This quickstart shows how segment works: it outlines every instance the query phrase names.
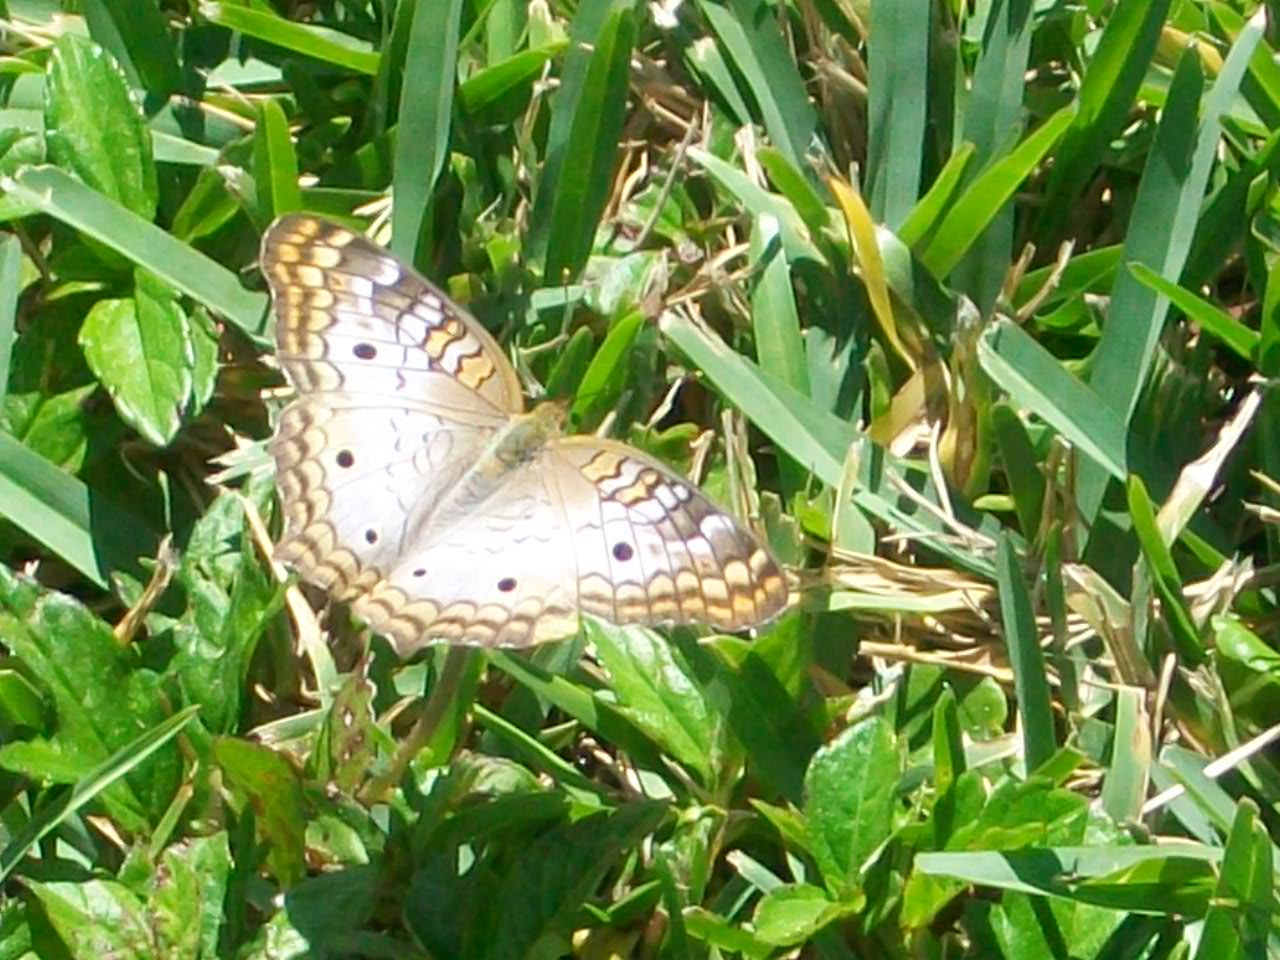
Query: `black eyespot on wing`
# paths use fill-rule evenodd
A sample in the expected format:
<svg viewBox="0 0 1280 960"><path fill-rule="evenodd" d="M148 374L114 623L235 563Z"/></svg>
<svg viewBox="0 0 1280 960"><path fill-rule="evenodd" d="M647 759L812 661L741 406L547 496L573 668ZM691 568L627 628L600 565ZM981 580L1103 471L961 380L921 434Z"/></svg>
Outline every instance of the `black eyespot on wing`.
<svg viewBox="0 0 1280 960"><path fill-rule="evenodd" d="M426 576L426 570L423 568L416 568L411 574L416 578L420 578Z"/></svg>
<svg viewBox="0 0 1280 960"><path fill-rule="evenodd" d="M376 543L378 539L378 534L376 530L369 528L365 532L364 536L367 543L372 544Z"/></svg>
<svg viewBox="0 0 1280 960"><path fill-rule="evenodd" d="M373 344L361 342L355 345L352 352L358 358L364 360L373 360L377 355L377 349Z"/></svg>
<svg viewBox="0 0 1280 960"><path fill-rule="evenodd" d="M511 577L505 577L498 581L497 587L501 592L508 593L514 590L516 586L516 580Z"/></svg>
<svg viewBox="0 0 1280 960"><path fill-rule="evenodd" d="M612 552L614 558L621 562L629 561L634 556L634 551L631 545L625 542L619 542L613 545Z"/></svg>
<svg viewBox="0 0 1280 960"><path fill-rule="evenodd" d="M351 467L354 463L354 457L350 450L342 450L337 453L336 460L338 466L345 469Z"/></svg>

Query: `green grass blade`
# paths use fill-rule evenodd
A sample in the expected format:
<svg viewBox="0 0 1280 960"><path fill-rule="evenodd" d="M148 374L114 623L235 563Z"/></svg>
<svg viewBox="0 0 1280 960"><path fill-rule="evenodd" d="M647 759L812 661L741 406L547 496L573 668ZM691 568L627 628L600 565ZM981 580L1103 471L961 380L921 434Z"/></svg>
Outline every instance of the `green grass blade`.
<svg viewBox="0 0 1280 960"><path fill-rule="evenodd" d="M1228 313L1176 283L1170 282L1142 263L1130 263L1129 268L1138 281L1165 298L1208 333L1245 361L1251 361L1260 343L1260 334L1246 326Z"/></svg>
<svg viewBox="0 0 1280 960"><path fill-rule="evenodd" d="M1111 138L1118 132L1132 108L1134 98L1146 74L1168 12L1169 0L1121 0L1106 20L1092 57L1088 62L1079 93L1080 110L1058 148L1049 177L1042 208L1034 228L1037 245L1043 248L1058 237L1078 198L1106 156Z"/></svg>
<svg viewBox="0 0 1280 960"><path fill-rule="evenodd" d="M612 185L627 91L629 66L637 28L633 8L625 4L615 7L592 42L593 50L578 89L561 91L553 109L571 111L572 117L563 144L549 144L549 149L556 149L563 165L553 181L544 174L542 188L546 193L548 233L543 272L544 283L550 285L577 278L590 253L598 224Z"/></svg>
<svg viewBox="0 0 1280 960"><path fill-rule="evenodd" d="M192 704L119 749L105 760L87 772L69 789L38 811L11 840L0 855L0 883L10 875L30 849L108 787L125 776L172 739L197 716L200 707Z"/></svg>
<svg viewBox="0 0 1280 960"><path fill-rule="evenodd" d="M125 71L132 85L158 100L166 98L181 87L181 71L162 8L149 0L83 0L80 7L92 38L109 50Z"/></svg>
<svg viewBox="0 0 1280 960"><path fill-rule="evenodd" d="M297 24L261 9L229 3L213 2L200 4L200 13L208 21L276 46L302 54L328 64L372 76L378 71L379 55L367 43L334 30L305 24Z"/></svg>
<svg viewBox="0 0 1280 960"><path fill-rule="evenodd" d="M1045 500L1046 480L1038 465L1035 453L1025 427L1014 409L1006 403L998 403L992 407L991 416L993 430L1021 529L1025 538L1034 538L1038 533Z"/></svg>
<svg viewBox="0 0 1280 960"><path fill-rule="evenodd" d="M1160 533L1155 511L1144 484L1138 475L1129 476L1127 487L1129 511L1137 538L1161 602L1161 611L1181 656L1188 664L1198 664L1204 660L1205 649L1182 594L1182 583L1168 545Z"/></svg>
<svg viewBox="0 0 1280 960"><path fill-rule="evenodd" d="M1026 771L1030 774L1052 758L1057 749L1057 745L1044 658L1025 580L1021 571L1021 563L1012 543L1003 537L997 551L997 565L1002 625L1016 686L1018 707L1021 719Z"/></svg>
<svg viewBox="0 0 1280 960"><path fill-rule="evenodd" d="M284 112L276 100L267 100L262 105L259 115L259 124L254 136L254 158L256 197L261 225L265 226L277 216L302 209L302 199L298 181L298 161Z"/></svg>
<svg viewBox="0 0 1280 960"><path fill-rule="evenodd" d="M21 277L22 255L21 242L17 236L7 235L0 239L0 408L7 392L11 357L18 309L18 298L21 291Z"/></svg>
<svg viewBox="0 0 1280 960"><path fill-rule="evenodd" d="M928 61L933 7L927 0L905 0L871 5L870 28L873 36L900 38L891 43L874 45L868 68L868 136L865 193L874 219L895 228L904 223L919 199L923 171L930 72L919 68Z"/></svg>
<svg viewBox="0 0 1280 960"><path fill-rule="evenodd" d="M764 0L703 0L700 6L720 41L729 63L745 81L758 108L771 143L797 169L805 169L805 156L815 131L816 123L805 87L775 20L776 14Z"/></svg>
<svg viewBox="0 0 1280 960"><path fill-rule="evenodd" d="M107 572L113 569L137 570L137 558L154 556L156 541L143 524L107 497L39 456L5 433L0 433L0 514L77 569L99 587L107 586Z"/></svg>
<svg viewBox="0 0 1280 960"><path fill-rule="evenodd" d="M1189 47L1181 57L1169 91L1168 102L1139 187L1125 245L1125 260L1143 263L1165 278L1176 279L1185 264L1213 161L1221 142L1221 117L1234 100L1262 30L1263 20L1257 17L1235 42L1208 96L1202 98L1203 78L1198 52ZM1107 321L1094 354L1089 384L1128 423L1150 371L1167 312L1167 301L1128 272L1120 273L1112 290ZM1095 470L1082 470L1077 486L1077 501L1085 523L1092 522L1102 502L1107 480Z"/></svg>
<svg viewBox="0 0 1280 960"><path fill-rule="evenodd" d="M435 185L448 159L451 123L457 73L458 42L463 0L414 0L414 13L407 46L397 123L393 183L392 251L413 263Z"/></svg>
<svg viewBox="0 0 1280 960"><path fill-rule="evenodd" d="M256 337L266 315L267 295L246 290L234 273L86 186L54 166L28 168L12 178L0 178L0 186L15 197L98 240L236 324Z"/></svg>
<svg viewBox="0 0 1280 960"><path fill-rule="evenodd" d="M947 275L966 254L1018 188L1045 157L1073 120L1074 107L1068 106L1061 109L1006 156L995 162L973 181L958 199L929 242L921 258L933 273L940 278Z"/></svg>
<svg viewBox="0 0 1280 960"><path fill-rule="evenodd" d="M1112 411L1092 389L1064 369L1058 361L1018 326L1007 323L998 323L985 331L979 343L979 357L983 370L1022 408L1030 410L1060 432L1082 452L1113 477L1122 478L1127 475L1126 431Z"/></svg>

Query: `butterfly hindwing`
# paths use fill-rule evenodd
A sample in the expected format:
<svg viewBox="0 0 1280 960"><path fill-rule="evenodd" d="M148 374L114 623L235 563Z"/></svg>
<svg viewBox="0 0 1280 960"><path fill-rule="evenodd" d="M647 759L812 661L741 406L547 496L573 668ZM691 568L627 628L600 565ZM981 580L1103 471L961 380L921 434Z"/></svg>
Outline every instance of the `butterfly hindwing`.
<svg viewBox="0 0 1280 960"><path fill-rule="evenodd" d="M356 609L376 628L392 637L402 653L437 640L474 645L516 647L564 637L578 631L573 572L573 548L550 494L534 470L523 469L505 475L500 491L421 534L386 575L385 581L356 603Z"/></svg>
<svg viewBox="0 0 1280 960"><path fill-rule="evenodd" d="M304 578L325 588L341 599L357 597L391 568L411 543L424 507L439 502L461 479L469 465L481 456L495 428L459 422L418 406L376 403L340 394L326 397L302 396L284 410L269 448L275 460L278 487L281 491L285 526L276 556L296 567Z"/></svg>
<svg viewBox="0 0 1280 960"><path fill-rule="evenodd" d="M788 603L788 587L780 568L755 537L696 488L659 463L625 444L588 437L557 438L548 448L548 456L575 548L579 608L616 623L666 624L701 623L727 632L759 625L774 618Z"/></svg>

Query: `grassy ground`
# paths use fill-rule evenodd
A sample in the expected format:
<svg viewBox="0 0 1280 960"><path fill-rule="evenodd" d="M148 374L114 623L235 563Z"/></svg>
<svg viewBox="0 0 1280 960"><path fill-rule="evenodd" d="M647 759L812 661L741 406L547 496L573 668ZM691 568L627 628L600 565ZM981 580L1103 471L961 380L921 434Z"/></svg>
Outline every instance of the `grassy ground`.
<svg viewBox="0 0 1280 960"><path fill-rule="evenodd" d="M407 957L1229 958L1280 955L1274 890L1280 774L1269 738L1280 722L1276 581L1280 347L1280 73L1258 5L1201 0L1063 4L813 0L435 0L218 3L0 0L0 656L0 958ZM287 395L273 354L257 242L275 215L304 208L367 230L471 308L504 344L532 394L565 399L574 429L624 438L674 465L763 532L794 574L799 606L756 639L588 625L578 640L463 658L439 649L404 665L343 608L285 578L268 560L279 520L265 440ZM427 702L435 727L389 794L376 787Z"/></svg>

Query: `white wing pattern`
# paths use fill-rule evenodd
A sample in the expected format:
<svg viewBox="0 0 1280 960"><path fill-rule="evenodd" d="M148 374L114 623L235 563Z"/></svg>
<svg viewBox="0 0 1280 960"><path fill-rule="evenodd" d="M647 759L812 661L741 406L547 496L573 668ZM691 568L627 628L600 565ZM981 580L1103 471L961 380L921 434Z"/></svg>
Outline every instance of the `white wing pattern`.
<svg viewBox="0 0 1280 960"><path fill-rule="evenodd" d="M409 267L352 230L306 214L277 219L264 236L260 260L274 299L278 357L298 396L282 413L271 445L286 523L276 554L307 580L330 591L407 654L432 641L516 647L572 635L582 611L616 623L701 624L725 631L763 625L787 607L789 593L783 572L755 537L667 467L623 443L560 434L560 408L546 403L525 414L518 378L492 337L472 318Z"/></svg>

